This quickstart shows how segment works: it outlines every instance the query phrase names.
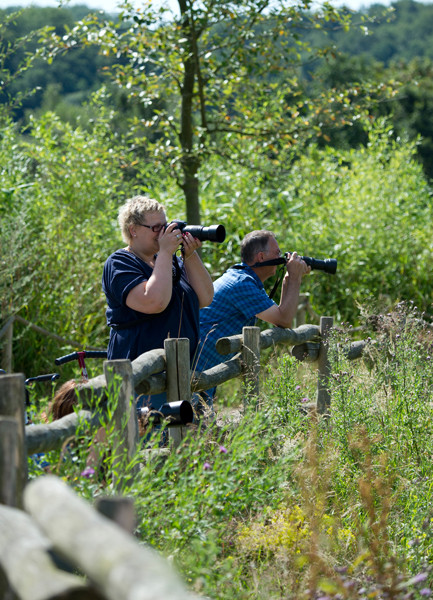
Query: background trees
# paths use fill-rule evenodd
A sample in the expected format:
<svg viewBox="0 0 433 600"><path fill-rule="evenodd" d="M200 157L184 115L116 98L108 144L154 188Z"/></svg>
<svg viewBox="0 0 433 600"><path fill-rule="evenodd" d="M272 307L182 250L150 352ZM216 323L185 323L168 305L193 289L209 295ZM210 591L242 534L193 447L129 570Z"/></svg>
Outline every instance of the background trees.
<svg viewBox="0 0 433 600"><path fill-rule="evenodd" d="M100 280L104 259L121 244L116 222L117 207L134 192L149 193L164 202L171 218L185 218L185 192L188 178L200 202L200 216L206 224L221 222L227 227L225 244L204 244L203 258L215 278L238 259L240 238L251 228L266 227L275 231L284 248L320 258L332 256L340 261L336 278L316 272L304 282L317 314L332 314L355 325L365 302L390 306L399 299L414 300L422 310L431 311L431 190L418 160L420 150L428 140L413 139L422 123L428 133L422 105L429 103L429 65L420 61L405 72L360 58L331 56L329 51L319 67L308 64L310 28L317 16L302 9L288 30L275 14L258 12L259 5L244 5L255 13L231 14L216 24L217 11L228 5L209 5L206 15L186 7L192 39L199 43L200 70L193 64L194 93L191 104L182 96L189 56L181 24L160 22L156 30L150 16L129 7L120 21L89 15L84 22L60 34L46 33L40 57L60 65L72 47L79 46L83 56L96 58L87 48L97 43L104 59L102 73L108 72L113 79L95 91L71 120L64 107L67 96L58 91L63 106L48 101L14 122L4 116L0 126L1 179L0 194L0 276L1 324L14 313L84 346L105 347L108 338ZM31 375L53 369L53 358L69 350L21 329L15 343L16 369ZM401 83L397 93L383 82L398 75ZM198 38L195 28L204 27ZM340 86L348 93L337 95Z"/></svg>
<svg viewBox="0 0 433 600"><path fill-rule="evenodd" d="M87 19L61 38L51 36L47 48L48 55L54 55L77 44L86 45L97 44L104 56L115 56L118 61L111 68L111 76L131 103L148 109L148 114L128 119L128 142L138 157L169 166L169 172L182 190L186 201L186 217L189 222L200 223L200 170L204 162L213 154L242 165L249 165L252 154L263 159L262 168L272 159L274 171L282 149L287 160L287 147L296 148L297 153L307 143L338 123L348 124L373 102L371 87L357 82L356 90L350 89L347 81L330 89L307 86L302 73L304 66L327 53L325 47L313 48L304 32L315 30L325 31L325 25L332 21L334 27L349 28L350 16L346 11L338 12L328 5L313 11L310 0L293 3L252 0L236 3L209 0L205 2L179 0L179 16L167 21L166 12L125 6L119 22ZM389 89L381 83L380 94L386 93Z"/></svg>

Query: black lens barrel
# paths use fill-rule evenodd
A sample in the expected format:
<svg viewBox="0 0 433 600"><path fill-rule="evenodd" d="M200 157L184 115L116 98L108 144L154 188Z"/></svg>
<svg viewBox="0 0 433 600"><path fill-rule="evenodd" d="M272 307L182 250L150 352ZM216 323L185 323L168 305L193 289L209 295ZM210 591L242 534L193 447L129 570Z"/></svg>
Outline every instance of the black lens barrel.
<svg viewBox="0 0 433 600"><path fill-rule="evenodd" d="M221 224L209 226L189 225L185 222L180 220L173 220L172 222L177 224L179 229L183 232L188 232L194 237L202 241L209 241L214 242L221 243L225 240L226 234L225 227Z"/></svg>
<svg viewBox="0 0 433 600"><path fill-rule="evenodd" d="M323 260L305 256L302 256L302 258L307 265L311 267L312 270L320 270L325 272L329 274L335 274L337 270L337 260L331 258L323 259Z"/></svg>
<svg viewBox="0 0 433 600"><path fill-rule="evenodd" d="M181 230L184 232L188 232L194 237L195 237L201 241L209 241L214 242L221 243L225 240L226 234L225 229L223 225L201 226L195 225L187 225Z"/></svg>

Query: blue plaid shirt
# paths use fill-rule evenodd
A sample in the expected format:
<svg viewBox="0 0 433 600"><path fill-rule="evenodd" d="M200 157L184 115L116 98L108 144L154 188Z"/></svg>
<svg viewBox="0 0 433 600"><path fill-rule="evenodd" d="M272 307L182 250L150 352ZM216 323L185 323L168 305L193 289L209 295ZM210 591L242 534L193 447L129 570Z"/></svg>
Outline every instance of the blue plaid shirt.
<svg viewBox="0 0 433 600"><path fill-rule="evenodd" d="M241 333L244 326L254 325L256 321L256 315L273 306L275 302L268 296L260 279L250 267L242 263L243 269L231 268L214 282L214 297L210 306L200 309L200 339L196 359L193 367L198 372L208 369L227 360L234 354L221 356L215 348L215 343L220 338Z"/></svg>

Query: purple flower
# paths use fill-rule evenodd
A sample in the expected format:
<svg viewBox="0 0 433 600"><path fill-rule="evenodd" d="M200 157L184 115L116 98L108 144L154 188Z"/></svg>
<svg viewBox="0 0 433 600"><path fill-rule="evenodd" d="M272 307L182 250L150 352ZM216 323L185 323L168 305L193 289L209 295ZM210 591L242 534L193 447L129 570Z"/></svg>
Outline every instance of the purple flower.
<svg viewBox="0 0 433 600"><path fill-rule="evenodd" d="M203 466L203 469L206 470L210 470L211 468L211 467L210 463L206 462L205 462Z"/></svg>
<svg viewBox="0 0 433 600"><path fill-rule="evenodd" d="M421 572L413 577L410 581L411 584L416 584L421 582L428 578L426 577L428 576L426 572Z"/></svg>
<svg viewBox="0 0 433 600"><path fill-rule="evenodd" d="M419 591L420 595L425 596L427 596L426 597L431 595L431 590L428 588L424 588Z"/></svg>
<svg viewBox="0 0 433 600"><path fill-rule="evenodd" d="M219 448L219 452L222 453L226 454L228 452L226 448L225 447L221 445Z"/></svg>
<svg viewBox="0 0 433 600"><path fill-rule="evenodd" d="M300 384L299 386L298 384L295 388L295 391L299 391L301 388Z"/></svg>
<svg viewBox="0 0 433 600"><path fill-rule="evenodd" d="M81 476L83 477L90 478L95 474L95 469L94 469L91 467L87 467L81 472Z"/></svg>
<svg viewBox="0 0 433 600"><path fill-rule="evenodd" d="M309 402L309 398L307 397L303 397L305 398L301 398L303 399L300 401L304 403Z"/></svg>

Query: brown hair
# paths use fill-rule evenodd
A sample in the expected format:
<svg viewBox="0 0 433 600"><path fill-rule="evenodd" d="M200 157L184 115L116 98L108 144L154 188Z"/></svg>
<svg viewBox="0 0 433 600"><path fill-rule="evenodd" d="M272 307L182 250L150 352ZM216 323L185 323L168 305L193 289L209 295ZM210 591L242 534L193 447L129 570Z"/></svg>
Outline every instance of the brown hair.
<svg viewBox="0 0 433 600"><path fill-rule="evenodd" d="M76 380L69 380L62 385L56 393L50 407L50 411L54 420L56 420L74 412L74 407L77 403L76 384Z"/></svg>

